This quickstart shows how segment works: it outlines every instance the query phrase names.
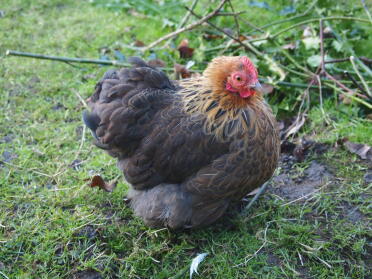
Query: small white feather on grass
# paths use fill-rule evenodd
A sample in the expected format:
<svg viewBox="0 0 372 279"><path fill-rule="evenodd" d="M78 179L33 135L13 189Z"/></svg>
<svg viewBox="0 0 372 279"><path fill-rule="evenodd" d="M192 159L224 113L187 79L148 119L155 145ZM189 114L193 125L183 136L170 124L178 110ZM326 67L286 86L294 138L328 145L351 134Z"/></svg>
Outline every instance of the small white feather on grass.
<svg viewBox="0 0 372 279"><path fill-rule="evenodd" d="M198 274L197 270L198 266L204 259L208 254L209 253L200 253L202 254L198 254L195 258L193 258L190 268L190 279L192 279L193 273L194 273Z"/></svg>

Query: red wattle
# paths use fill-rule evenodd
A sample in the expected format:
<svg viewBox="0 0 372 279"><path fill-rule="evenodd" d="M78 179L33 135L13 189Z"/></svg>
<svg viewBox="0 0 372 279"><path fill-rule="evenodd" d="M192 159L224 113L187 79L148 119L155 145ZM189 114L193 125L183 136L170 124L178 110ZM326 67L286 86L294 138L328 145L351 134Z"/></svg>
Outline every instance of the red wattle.
<svg viewBox="0 0 372 279"><path fill-rule="evenodd" d="M239 93L242 98L247 98L253 95L254 95L255 91L254 93L254 90L253 90L247 89L249 90L245 90L239 91Z"/></svg>

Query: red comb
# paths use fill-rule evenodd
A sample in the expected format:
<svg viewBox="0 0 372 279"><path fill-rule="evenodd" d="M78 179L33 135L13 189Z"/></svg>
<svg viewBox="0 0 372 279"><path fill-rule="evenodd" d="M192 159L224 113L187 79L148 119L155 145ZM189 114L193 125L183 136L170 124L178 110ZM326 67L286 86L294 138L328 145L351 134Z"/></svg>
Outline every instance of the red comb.
<svg viewBox="0 0 372 279"><path fill-rule="evenodd" d="M258 74L257 70L252 62L248 57L244 56L243 55L240 59L243 64L246 71L250 73L253 73L256 78L257 78Z"/></svg>

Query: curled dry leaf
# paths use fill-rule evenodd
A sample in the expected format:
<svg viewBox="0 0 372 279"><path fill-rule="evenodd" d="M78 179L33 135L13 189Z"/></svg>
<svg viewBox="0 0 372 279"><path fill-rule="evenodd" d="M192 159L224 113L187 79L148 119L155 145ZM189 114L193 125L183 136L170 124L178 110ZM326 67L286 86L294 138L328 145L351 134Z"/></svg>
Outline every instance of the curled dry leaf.
<svg viewBox="0 0 372 279"><path fill-rule="evenodd" d="M183 39L179 45L177 49L178 49L181 58L191 58L193 56L194 48L190 48L189 45L189 41L187 39Z"/></svg>
<svg viewBox="0 0 372 279"><path fill-rule="evenodd" d="M176 75L176 79L178 79L182 78L183 79L192 77L191 76L191 74L189 70L184 66L176 63L174 66L175 73Z"/></svg>
<svg viewBox="0 0 372 279"><path fill-rule="evenodd" d="M351 142L346 140L344 143L344 146L351 152L358 155L361 158L367 160L372 161L372 148L366 144L360 144Z"/></svg>
<svg viewBox="0 0 372 279"><path fill-rule="evenodd" d="M112 192L115 188L117 184L116 178L115 180L110 182L111 183L106 183L103 178L99 175L94 175L91 180L90 184L88 185L91 187L99 187L99 188L108 192Z"/></svg>

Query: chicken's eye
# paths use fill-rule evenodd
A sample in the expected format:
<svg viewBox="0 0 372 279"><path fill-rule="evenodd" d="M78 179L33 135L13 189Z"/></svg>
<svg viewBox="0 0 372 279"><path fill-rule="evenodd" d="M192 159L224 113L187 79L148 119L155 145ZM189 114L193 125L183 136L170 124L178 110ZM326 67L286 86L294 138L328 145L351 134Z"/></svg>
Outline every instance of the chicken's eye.
<svg viewBox="0 0 372 279"><path fill-rule="evenodd" d="M236 79L237 81L241 81L241 77L239 76L237 76Z"/></svg>

